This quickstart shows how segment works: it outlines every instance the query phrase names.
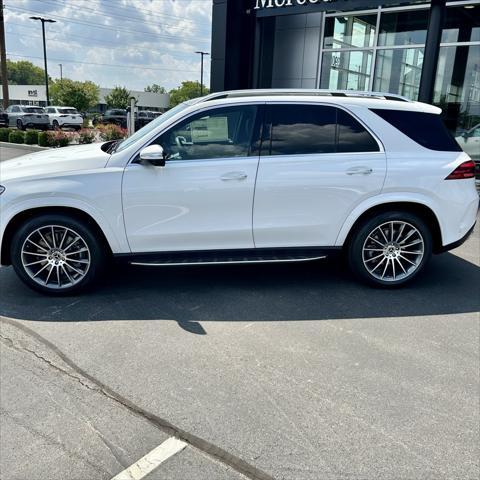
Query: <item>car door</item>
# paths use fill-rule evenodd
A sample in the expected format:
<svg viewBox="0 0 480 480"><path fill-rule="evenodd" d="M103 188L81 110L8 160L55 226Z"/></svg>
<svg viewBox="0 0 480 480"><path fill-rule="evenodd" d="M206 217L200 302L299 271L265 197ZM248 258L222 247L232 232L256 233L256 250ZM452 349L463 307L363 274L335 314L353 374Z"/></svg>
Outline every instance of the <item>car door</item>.
<svg viewBox="0 0 480 480"><path fill-rule="evenodd" d="M382 188L386 172L386 161L383 149L362 124L347 111L330 105L285 103L267 105L264 133L256 185L253 221L255 247L334 246L340 229L348 215L361 201L380 192Z"/></svg>
<svg viewBox="0 0 480 480"><path fill-rule="evenodd" d="M11 126L16 126L16 122L19 115L19 107L15 106L11 106L7 108L9 124Z"/></svg>
<svg viewBox="0 0 480 480"><path fill-rule="evenodd" d="M132 162L125 169L122 191L126 232L132 252L150 252L190 250L239 249L253 248L252 213L254 190L259 155L252 145L257 145L260 127L259 118L261 107L249 104L205 109L176 124L151 142L161 144L168 158L165 167L158 167L148 164Z"/></svg>

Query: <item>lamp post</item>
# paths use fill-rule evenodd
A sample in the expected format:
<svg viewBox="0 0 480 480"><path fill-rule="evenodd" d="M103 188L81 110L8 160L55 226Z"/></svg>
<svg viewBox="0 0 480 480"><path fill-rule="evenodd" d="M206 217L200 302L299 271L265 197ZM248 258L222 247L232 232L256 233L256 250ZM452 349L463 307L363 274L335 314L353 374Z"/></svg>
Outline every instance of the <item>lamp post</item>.
<svg viewBox="0 0 480 480"><path fill-rule="evenodd" d="M63 64L59 63L61 64L58 64L60 68L60 80L63 81Z"/></svg>
<svg viewBox="0 0 480 480"><path fill-rule="evenodd" d="M199 51L194 52L201 55L201 72L200 91L200 96L203 96L203 84L204 66L204 56L206 56L210 54L207 52Z"/></svg>
<svg viewBox="0 0 480 480"><path fill-rule="evenodd" d="M42 25L43 46L44 56L44 62L45 78L47 106L49 105L49 90L48 83L47 60L46 48L45 31L45 23L56 23L56 21L51 19L41 17L33 16L29 18L33 20L37 20L41 21Z"/></svg>

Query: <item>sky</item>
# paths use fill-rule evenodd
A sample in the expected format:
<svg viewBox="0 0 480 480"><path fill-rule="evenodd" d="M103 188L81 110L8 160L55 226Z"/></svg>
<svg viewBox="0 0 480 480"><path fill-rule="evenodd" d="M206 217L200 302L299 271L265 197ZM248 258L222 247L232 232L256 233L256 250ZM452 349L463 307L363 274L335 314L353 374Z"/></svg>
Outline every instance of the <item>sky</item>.
<svg viewBox="0 0 480 480"><path fill-rule="evenodd" d="M63 77L82 81L91 80L101 87L125 86L128 90L143 90L148 85L155 83L163 86L168 90L180 85L183 80L200 80L200 56L195 51L211 52L211 0L4 0L7 58L14 61L27 60L43 68L43 53L41 23L28 18L31 16L40 16L56 20L56 23L46 23L48 73L53 78L60 78L60 62L63 66ZM210 76L210 58L205 56L205 82L208 87Z"/></svg>

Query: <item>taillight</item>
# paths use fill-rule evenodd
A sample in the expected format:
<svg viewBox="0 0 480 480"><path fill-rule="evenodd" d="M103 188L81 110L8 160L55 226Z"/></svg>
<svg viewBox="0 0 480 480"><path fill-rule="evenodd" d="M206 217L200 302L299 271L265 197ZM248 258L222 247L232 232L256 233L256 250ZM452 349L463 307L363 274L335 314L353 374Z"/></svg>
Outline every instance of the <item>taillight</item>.
<svg viewBox="0 0 480 480"><path fill-rule="evenodd" d="M457 167L451 174L446 177L446 180L450 180L469 179L475 177L475 163L471 160L464 162Z"/></svg>

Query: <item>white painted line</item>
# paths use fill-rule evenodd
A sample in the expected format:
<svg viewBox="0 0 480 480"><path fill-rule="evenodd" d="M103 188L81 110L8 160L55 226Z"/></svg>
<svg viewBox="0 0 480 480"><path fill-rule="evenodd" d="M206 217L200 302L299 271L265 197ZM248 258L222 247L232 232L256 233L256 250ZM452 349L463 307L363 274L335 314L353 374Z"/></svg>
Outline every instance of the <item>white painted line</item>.
<svg viewBox="0 0 480 480"><path fill-rule="evenodd" d="M186 443L174 437L171 437L147 454L130 467L116 475L112 480L140 480L157 468L158 466L169 458L183 450L187 445Z"/></svg>

